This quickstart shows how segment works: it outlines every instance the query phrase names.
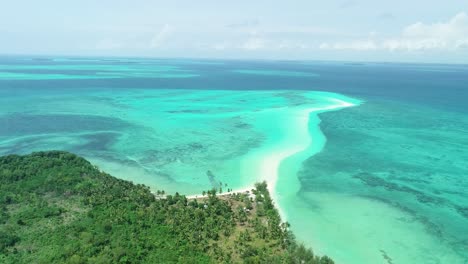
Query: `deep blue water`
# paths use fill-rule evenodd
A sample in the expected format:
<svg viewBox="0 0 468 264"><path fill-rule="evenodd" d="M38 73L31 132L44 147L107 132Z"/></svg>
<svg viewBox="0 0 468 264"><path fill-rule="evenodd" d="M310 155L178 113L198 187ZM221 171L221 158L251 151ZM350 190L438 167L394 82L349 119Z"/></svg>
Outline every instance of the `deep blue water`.
<svg viewBox="0 0 468 264"><path fill-rule="evenodd" d="M0 80L0 86L2 91L20 88L27 89L55 89L116 88L187 89L262 90L288 89L293 90L320 90L337 92L360 97L377 97L428 105L456 111L468 112L467 100L468 96L468 65L420 64L372 63L320 62L262 61L230 61L210 60L200 61L161 59L156 60L146 59L130 59L121 60L113 58L109 58L86 61L78 58L58 62L51 60L22 60L17 57L0 57L0 65L75 65L79 64L92 65L136 65L140 64L151 65L174 65L201 75L195 78L140 78L136 77L115 79L43 80ZM230 71L238 69L266 69L274 71L295 71L319 74L318 77L294 77L239 74L234 74ZM42 73L60 73L81 75L93 74L97 71L91 70L49 70L45 69L21 70L9 70L9 72Z"/></svg>

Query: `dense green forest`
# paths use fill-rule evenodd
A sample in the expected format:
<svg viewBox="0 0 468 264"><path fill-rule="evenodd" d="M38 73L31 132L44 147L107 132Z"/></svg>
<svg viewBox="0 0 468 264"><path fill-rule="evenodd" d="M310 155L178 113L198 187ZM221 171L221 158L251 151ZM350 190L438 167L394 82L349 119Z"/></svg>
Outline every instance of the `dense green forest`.
<svg viewBox="0 0 468 264"><path fill-rule="evenodd" d="M250 194L231 194L217 197L215 190L208 191L206 197L188 200L184 195L153 195L148 187L115 178L101 171L84 159L73 154L59 151L49 151L22 156L14 155L0 157L0 263L320 263L334 263L330 258L314 256L311 250L297 244L286 223L282 223L264 183L257 184Z"/></svg>

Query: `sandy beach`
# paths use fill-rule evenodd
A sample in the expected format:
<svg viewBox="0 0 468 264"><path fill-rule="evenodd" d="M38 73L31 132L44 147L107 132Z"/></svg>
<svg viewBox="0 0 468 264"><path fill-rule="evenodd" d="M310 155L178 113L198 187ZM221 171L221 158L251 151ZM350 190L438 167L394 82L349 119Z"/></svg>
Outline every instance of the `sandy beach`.
<svg viewBox="0 0 468 264"><path fill-rule="evenodd" d="M244 177L251 180L250 184L246 187L235 189L229 192L217 193L217 195L226 195L236 193L244 193L249 192L255 188L252 184L252 178L257 182L266 181L271 196L277 205L282 219L287 219L287 217L282 209L278 204L278 196L276 190L276 186L278 181L280 165L285 159L305 150L317 139L314 139L309 132L309 123L310 115L322 112L341 109L342 108L354 106L355 104L334 98L328 98L330 104L322 107L318 107L284 108L272 110L266 110L265 114L269 116L275 116L281 121L274 124L275 128L281 135L280 139L271 142L249 154L243 161L241 170ZM201 194L196 194L187 196L188 199L192 199L206 197ZM295 178L295 175L290 176Z"/></svg>
<svg viewBox="0 0 468 264"><path fill-rule="evenodd" d="M267 182L269 191L274 201L278 204L278 199L276 190L276 186L278 181L280 165L285 159L305 150L318 139L312 138L309 132L309 120L311 114L316 114L327 111L336 110L347 107L354 106L355 104L334 98L326 98L330 104L320 107L306 107L269 110L265 111L265 115L269 118L264 120L279 120L282 122L276 122L271 129L274 129L279 136L259 149L254 151L244 159L242 172L246 178L254 179ZM277 207L283 219L288 219L281 207ZM296 175L291 175L291 177L296 177Z"/></svg>

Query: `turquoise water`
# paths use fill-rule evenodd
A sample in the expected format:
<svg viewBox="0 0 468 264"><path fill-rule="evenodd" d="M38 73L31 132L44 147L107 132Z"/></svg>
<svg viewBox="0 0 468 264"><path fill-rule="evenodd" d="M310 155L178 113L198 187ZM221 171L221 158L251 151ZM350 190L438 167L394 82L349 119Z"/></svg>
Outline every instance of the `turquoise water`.
<svg viewBox="0 0 468 264"><path fill-rule="evenodd" d="M207 90L117 89L89 89L84 93L72 91L56 91L51 94L32 93L2 97L0 101L0 124L0 153L24 153L46 149L58 149L72 151L84 156L96 164L103 170L121 178L148 185L154 189L163 189L169 192L181 192L187 194L198 194L205 190L221 186L236 189L248 187L257 181L268 180L273 186L277 175L269 175L260 165L267 154L289 148L296 132L288 130L292 126L303 126L301 137L307 136L307 119L297 122L294 117L305 108L330 104L329 99L339 95L331 93L295 91L252 91L245 93L230 91ZM304 144L300 141L295 143L300 147Z"/></svg>
<svg viewBox="0 0 468 264"><path fill-rule="evenodd" d="M339 263L468 263L468 162L468 86L468 67L464 65L364 64L313 62L214 61L180 59L52 58L0 57L0 154L27 153L37 150L58 149L72 151L84 156L104 170L118 177L146 184L155 190L195 194L212 187L243 189L260 180L267 180L283 218L290 222L298 239L313 247L317 253L330 255Z"/></svg>
<svg viewBox="0 0 468 264"><path fill-rule="evenodd" d="M409 104L375 99L360 106L343 111L323 114L321 127L328 140L322 152L306 160L299 172L300 192L281 203L287 209L289 204L301 205L304 209L291 208L290 219L299 237L319 246L321 253L326 252L345 263L365 263L369 260L387 259L394 263L467 263L468 257L468 213L467 177L468 165L468 119L466 114L432 109L420 106L416 108Z"/></svg>

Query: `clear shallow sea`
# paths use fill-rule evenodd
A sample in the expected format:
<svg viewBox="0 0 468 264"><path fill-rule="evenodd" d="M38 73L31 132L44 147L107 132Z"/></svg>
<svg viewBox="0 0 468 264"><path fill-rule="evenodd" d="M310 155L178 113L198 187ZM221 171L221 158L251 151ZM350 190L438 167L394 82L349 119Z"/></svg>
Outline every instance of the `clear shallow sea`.
<svg viewBox="0 0 468 264"><path fill-rule="evenodd" d="M83 155L111 174L171 192L194 194L211 187L219 187L219 181L231 188L245 187L257 180L277 178L275 196L284 216L291 223L297 237L321 254L328 254L340 263L468 263L468 65L437 65L317 62L208 61L175 59L56 58L0 57L0 154L27 153L35 150L64 149ZM353 107L319 113L309 111L335 105L335 99L360 104Z"/></svg>

